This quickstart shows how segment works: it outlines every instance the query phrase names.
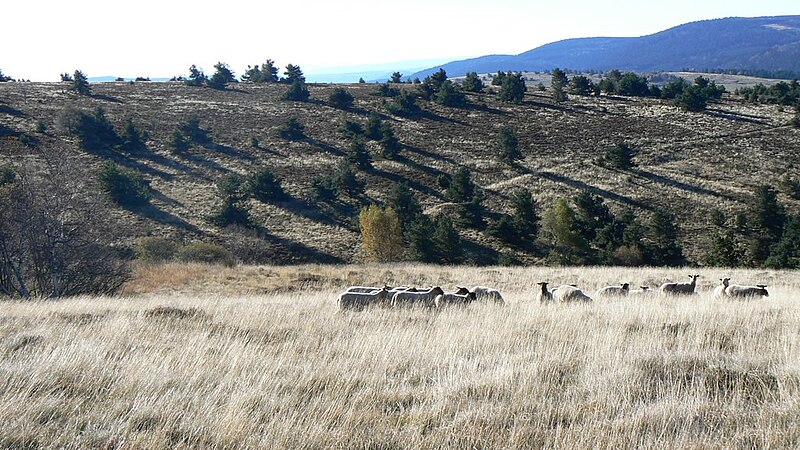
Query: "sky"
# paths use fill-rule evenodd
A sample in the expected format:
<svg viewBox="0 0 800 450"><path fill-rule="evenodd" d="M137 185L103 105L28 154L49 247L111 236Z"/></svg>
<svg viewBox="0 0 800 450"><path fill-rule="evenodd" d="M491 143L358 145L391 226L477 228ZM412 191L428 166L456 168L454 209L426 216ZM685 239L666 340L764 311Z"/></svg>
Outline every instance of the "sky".
<svg viewBox="0 0 800 450"><path fill-rule="evenodd" d="M638 36L650 34L691 21L738 16L800 15L800 0L673 0L669 2L578 0L561 1L485 0L300 0L223 1L145 0L6 0L0 7L3 24L0 69L5 75L35 81L58 81L60 73L81 69L87 76L166 77L186 74L193 63L210 75L216 62L226 62L238 77L248 66L272 59L282 68L289 63L299 65L307 74L355 71L368 66L418 67L420 60L444 62L489 54L517 54L547 43L568 38L603 36Z"/></svg>

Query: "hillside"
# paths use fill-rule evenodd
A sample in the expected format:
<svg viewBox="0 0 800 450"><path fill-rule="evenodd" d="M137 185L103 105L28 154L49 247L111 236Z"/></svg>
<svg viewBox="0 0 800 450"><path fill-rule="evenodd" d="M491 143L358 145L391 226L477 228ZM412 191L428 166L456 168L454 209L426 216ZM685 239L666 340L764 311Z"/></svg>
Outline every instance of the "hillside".
<svg viewBox="0 0 800 450"><path fill-rule="evenodd" d="M716 69L781 70L800 72L800 16L779 16L781 17L730 18L693 22L650 35L632 38L601 37L570 39L548 44L517 55L490 55L446 64L412 74L410 78L423 78L442 67L450 76L462 76L468 72L491 73L499 71L544 71L558 67L576 70L597 70L668 71Z"/></svg>
<svg viewBox="0 0 800 450"><path fill-rule="evenodd" d="M347 111L331 107L323 101L338 85L310 85L312 102L302 103L280 100L286 85L257 85L241 83L224 91L190 87L177 83L107 83L93 85L93 97L78 96L57 83L0 83L0 154L0 162L20 162L23 156L36 152L19 141L19 132L36 137L39 147L66 145L94 171L106 157L145 173L155 192L151 207L136 211L114 209L127 227L126 241L147 235L220 242L232 247L247 247L260 254L259 261L280 263L359 261L362 256L357 221L358 202L348 200L331 206L310 201L313 178L328 175L343 158L349 142L338 130L347 119L364 123L370 110L385 114L382 98L370 95L377 85L357 84L344 86L355 96L355 107ZM729 214L743 210L757 184L777 184L783 173L796 173L800 160L800 131L786 126L793 112L772 106L750 106L728 99L703 113L688 113L657 99L605 97L572 97L566 104L554 105L547 94L529 91L522 105L501 104L492 94L469 94L474 108L450 108L422 101L425 113L413 120L386 115L404 146L397 161L383 160L377 156L378 144L370 141L376 169L357 175L367 181L366 201L381 201L397 182L407 182L430 214L449 211L437 176L465 166L472 170L474 180L486 191L486 206L493 214L509 211L509 194L519 187L531 189L542 210L550 207L558 196L570 196L585 188L603 197L616 213L627 207L644 219L657 208L665 208L679 217L686 254L697 261L708 243L707 212L716 206ZM211 226L207 219L219 202L214 184L230 172L244 173L266 166L281 178L292 199L275 205L251 202L252 214L264 231L257 235ZM118 131L130 119L149 133L148 152L135 154L89 154L79 151L75 138L57 133L55 119L68 105L91 111L101 106ZM176 125L196 113L213 142L178 156L166 145ZM641 150L636 171L621 172L594 165L607 147L622 139ZM492 145L499 128L511 125L517 132L525 159L513 167L500 162ZM504 245L484 232L462 230L472 262L492 262ZM276 133L290 116L305 124L307 140L289 143ZM517 248L523 260L534 263L538 256ZM800 205L781 194L781 201L795 211ZM40 120L48 127L45 134L35 131ZM252 136L260 139L259 149L250 146Z"/></svg>

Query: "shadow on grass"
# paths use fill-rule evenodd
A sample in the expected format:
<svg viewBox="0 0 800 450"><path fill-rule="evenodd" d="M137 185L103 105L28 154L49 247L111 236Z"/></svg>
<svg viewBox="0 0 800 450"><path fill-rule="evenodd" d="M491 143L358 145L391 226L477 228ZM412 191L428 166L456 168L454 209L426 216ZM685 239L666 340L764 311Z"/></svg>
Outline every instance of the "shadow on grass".
<svg viewBox="0 0 800 450"><path fill-rule="evenodd" d="M707 109L704 115L741 122L767 126L772 125L764 120L760 120L764 117L748 115L730 111L726 111L719 109Z"/></svg>
<svg viewBox="0 0 800 450"><path fill-rule="evenodd" d="M16 117L27 117L26 113L22 111L0 102L0 114L7 114Z"/></svg>
<svg viewBox="0 0 800 450"><path fill-rule="evenodd" d="M630 173L642 178L658 183L683 190L689 192L697 194L711 196L719 198L724 198L730 200L736 200L732 196L716 191L697 186L683 182L661 175L656 174L639 169L634 169Z"/></svg>
<svg viewBox="0 0 800 450"><path fill-rule="evenodd" d="M306 141L312 145L321 149L326 152L339 156L345 156L346 154L345 152L337 148L332 145L322 141L312 138L307 138Z"/></svg>
<svg viewBox="0 0 800 450"><path fill-rule="evenodd" d="M438 191L414 180L401 175L385 171L377 168L374 168L367 171L368 173L394 182L399 184L401 183L405 183L412 189L416 190L429 196L434 197L440 200L444 200L444 195Z"/></svg>
<svg viewBox="0 0 800 450"><path fill-rule="evenodd" d="M554 182L565 184L576 189L582 190L586 190L596 195L628 205L642 209L653 210L652 206L631 198L611 191L587 184L587 183L567 177L566 176L545 171L540 172L532 172L533 174Z"/></svg>

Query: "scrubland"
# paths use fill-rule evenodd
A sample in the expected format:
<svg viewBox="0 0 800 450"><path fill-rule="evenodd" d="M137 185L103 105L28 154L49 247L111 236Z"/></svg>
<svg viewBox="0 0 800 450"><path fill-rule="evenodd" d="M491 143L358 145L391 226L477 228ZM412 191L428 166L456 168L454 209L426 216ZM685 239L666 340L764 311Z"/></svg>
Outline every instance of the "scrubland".
<svg viewBox="0 0 800 450"><path fill-rule="evenodd" d="M227 268L173 265L140 267L122 297L0 303L0 448L684 448L797 448L800 444L800 272L701 269L700 295L682 298L660 297L601 299L586 305L542 305L534 302L535 282L576 283L590 291L615 281L654 285L667 280L683 280L692 269L550 268L470 268L403 265L258 267ZM504 291L506 306L477 304L440 311L417 309L377 309L354 313L337 312L334 298L346 284L491 285ZM728 274L736 283L769 283L770 298L744 301L714 299L710 294L715 279Z"/></svg>

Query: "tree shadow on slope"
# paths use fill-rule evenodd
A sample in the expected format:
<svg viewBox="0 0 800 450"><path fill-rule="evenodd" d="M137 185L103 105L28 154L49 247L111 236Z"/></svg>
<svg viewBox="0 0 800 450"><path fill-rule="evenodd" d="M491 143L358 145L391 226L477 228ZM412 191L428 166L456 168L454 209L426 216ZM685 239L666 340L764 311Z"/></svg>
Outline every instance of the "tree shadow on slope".
<svg viewBox="0 0 800 450"><path fill-rule="evenodd" d="M176 215L164 210L153 204L148 204L132 210L136 214L164 225L177 228L190 233L201 234L203 233L201 229ZM162 194L155 191L153 196L158 199L166 198L165 204L174 201L166 197Z"/></svg>
<svg viewBox="0 0 800 450"><path fill-rule="evenodd" d="M291 212L309 220L327 225L338 226L345 228L349 228L352 226L349 220L345 220L348 214L352 214L354 211L346 207L345 204L327 204L328 208L322 208L319 205L305 199L293 197L288 197L287 199L273 203L276 206ZM328 213L324 210L328 209Z"/></svg>
<svg viewBox="0 0 800 450"><path fill-rule="evenodd" d="M424 149L407 144L402 144L402 149L406 150L409 152L417 154L421 156L436 160L444 161L454 165L458 164L452 159L448 157L441 154L437 154Z"/></svg>
<svg viewBox="0 0 800 450"><path fill-rule="evenodd" d="M262 227L257 227L244 229L228 227L229 234L226 239L228 248L232 248L239 258L248 263L284 265L313 263L326 264L339 264L344 262L341 258L294 240L274 235Z"/></svg>
<svg viewBox="0 0 800 450"><path fill-rule="evenodd" d="M444 195L440 192L425 185L413 179L411 179L405 176L389 172L376 168L374 168L367 171L367 173L389 180L398 184L402 183L406 183L410 188L422 193L440 200L444 200Z"/></svg>
<svg viewBox="0 0 800 450"><path fill-rule="evenodd" d="M9 115L15 117L27 117L28 115L24 112L20 110L10 106L4 103L0 103L0 113Z"/></svg>
<svg viewBox="0 0 800 450"><path fill-rule="evenodd" d="M312 145L319 148L324 151L331 154L338 156L345 156L346 154L345 152L326 142L312 138L306 138L306 141Z"/></svg>
<svg viewBox="0 0 800 450"><path fill-rule="evenodd" d="M743 114L731 111L726 111L719 109L709 109L704 112L705 115L729 120L766 126L772 125L762 117Z"/></svg>
<svg viewBox="0 0 800 450"><path fill-rule="evenodd" d="M626 196L604 189L588 184L582 181L576 180L563 175L545 171L531 173L554 182L564 184L579 190L586 190L594 194L620 203L639 208L649 210L653 210L652 206Z"/></svg>
<svg viewBox="0 0 800 450"><path fill-rule="evenodd" d="M718 198L724 198L730 200L736 200L735 198L729 195L713 190L694 185L680 181L661 175L650 172L640 169L635 169L630 171L630 173L653 182L658 183L696 194L710 196Z"/></svg>

